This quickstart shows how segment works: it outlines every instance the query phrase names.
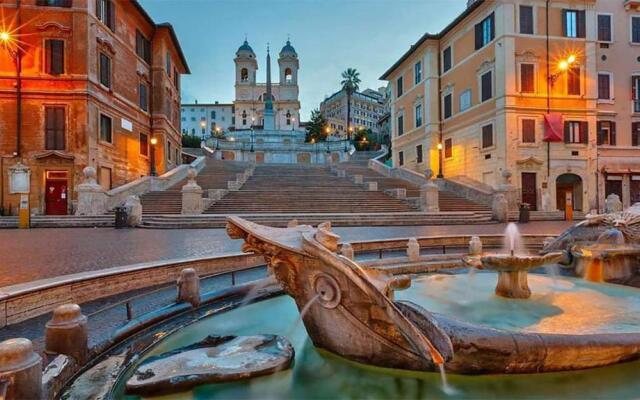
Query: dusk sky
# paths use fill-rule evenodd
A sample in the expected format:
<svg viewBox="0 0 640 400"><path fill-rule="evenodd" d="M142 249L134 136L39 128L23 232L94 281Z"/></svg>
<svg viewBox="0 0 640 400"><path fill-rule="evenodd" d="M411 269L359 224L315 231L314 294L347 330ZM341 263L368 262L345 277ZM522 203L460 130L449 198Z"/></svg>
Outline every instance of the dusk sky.
<svg viewBox="0 0 640 400"><path fill-rule="evenodd" d="M234 95L234 57L246 34L250 43L257 55L259 64L258 81L265 82L265 62L267 41L271 44L274 81L277 81L277 54L285 43L289 34L300 59L299 85L303 119L307 120L311 110L318 107L324 97L339 89L340 73L348 67L354 67L359 71L362 80L361 89L370 88L376 89L385 84L377 79L389 67L425 32L438 32L464 10L467 0L141 0L143 5L156 22L171 22L175 28L193 74L183 78L182 102L192 102L195 98L200 102L232 102Z"/></svg>

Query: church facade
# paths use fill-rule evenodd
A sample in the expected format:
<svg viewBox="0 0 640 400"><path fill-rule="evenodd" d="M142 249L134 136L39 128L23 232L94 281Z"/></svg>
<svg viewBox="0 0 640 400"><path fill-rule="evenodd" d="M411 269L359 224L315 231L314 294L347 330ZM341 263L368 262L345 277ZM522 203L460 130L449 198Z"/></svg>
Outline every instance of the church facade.
<svg viewBox="0 0 640 400"><path fill-rule="evenodd" d="M267 56L267 82L263 83L257 82L258 61L255 53L246 40L236 53L235 61L235 99L233 103L235 112L235 122L234 126L236 130L262 129L271 130L294 131L299 129L300 117L300 108L298 78L299 64L298 55L289 40L280 52L278 57L279 83L271 83L271 70L269 49ZM270 102L273 109L274 128L265 126L265 108ZM268 114L267 124L271 124L270 118Z"/></svg>

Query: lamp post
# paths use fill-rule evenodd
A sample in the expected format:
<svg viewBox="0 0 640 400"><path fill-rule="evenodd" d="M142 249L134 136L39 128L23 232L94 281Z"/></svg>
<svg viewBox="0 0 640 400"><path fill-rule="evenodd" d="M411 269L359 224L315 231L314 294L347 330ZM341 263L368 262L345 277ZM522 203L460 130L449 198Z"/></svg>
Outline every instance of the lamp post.
<svg viewBox="0 0 640 400"><path fill-rule="evenodd" d="M438 155L438 171L437 178L441 179L444 177L443 174L443 156L442 151L443 153L443 147L442 143L438 143L437 145Z"/></svg>
<svg viewBox="0 0 640 400"><path fill-rule="evenodd" d="M206 122L205 120L201 120L200 124L201 130L201 140L204 141L205 141L205 136Z"/></svg>
<svg viewBox="0 0 640 400"><path fill-rule="evenodd" d="M157 138L153 135L150 140L151 145L150 154L150 174L151 176L155 176L157 175L156 171L155 160L155 149L158 142Z"/></svg>
<svg viewBox="0 0 640 400"><path fill-rule="evenodd" d="M291 120L292 122L291 127L292 127L291 129L292 131L295 130L295 124L296 118L294 117L293 116Z"/></svg>
<svg viewBox="0 0 640 400"><path fill-rule="evenodd" d="M251 131L250 136L250 152L253 153L254 151L254 125L255 119L256 118L252 117Z"/></svg>
<svg viewBox="0 0 640 400"><path fill-rule="evenodd" d="M0 34L0 46L7 50L9 54L14 61L16 69L16 148L14 154L16 157L20 155L21 151L21 139L22 117L22 79L21 75L22 69L22 52L11 32L3 31Z"/></svg>

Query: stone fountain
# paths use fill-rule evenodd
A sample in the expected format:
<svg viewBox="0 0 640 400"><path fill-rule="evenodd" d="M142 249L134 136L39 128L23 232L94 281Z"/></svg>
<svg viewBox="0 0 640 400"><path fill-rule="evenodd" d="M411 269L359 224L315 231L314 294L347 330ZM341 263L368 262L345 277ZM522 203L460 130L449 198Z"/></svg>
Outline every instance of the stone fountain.
<svg viewBox="0 0 640 400"><path fill-rule="evenodd" d="M287 228L266 227L235 217L229 217L226 230L232 238L244 240L243 251L264 255L268 265L285 292L295 300L308 334L315 346L354 361L384 367L424 371L446 368L449 372L468 374L523 373L572 370L603 366L640 358L640 332L574 334L496 329L431 312L412 302L394 300L394 291L407 287L407 282L401 282L385 272L364 269L358 263L338 254L338 238L327 222L315 228L306 225ZM502 273L517 293L527 292L521 280L532 266L555 260L559 254L549 254L539 257L522 258L508 255L484 259L485 265Z"/></svg>

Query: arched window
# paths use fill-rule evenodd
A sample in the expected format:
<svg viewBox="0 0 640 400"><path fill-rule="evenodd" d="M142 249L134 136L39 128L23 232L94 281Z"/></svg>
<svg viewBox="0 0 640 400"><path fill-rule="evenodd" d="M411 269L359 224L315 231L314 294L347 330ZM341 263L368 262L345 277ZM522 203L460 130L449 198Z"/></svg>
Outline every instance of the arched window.
<svg viewBox="0 0 640 400"><path fill-rule="evenodd" d="M286 125L291 125L291 113L288 111L286 115Z"/></svg>
<svg viewBox="0 0 640 400"><path fill-rule="evenodd" d="M286 68L284 74L285 82L288 83L292 83L293 79L293 76L292 71L290 68Z"/></svg>
<svg viewBox="0 0 640 400"><path fill-rule="evenodd" d="M241 73L241 82L248 82L249 80L249 76L247 68L242 68Z"/></svg>
<svg viewBox="0 0 640 400"><path fill-rule="evenodd" d="M247 122L247 115L246 110L243 110L242 115L242 125L245 126L246 126Z"/></svg>

